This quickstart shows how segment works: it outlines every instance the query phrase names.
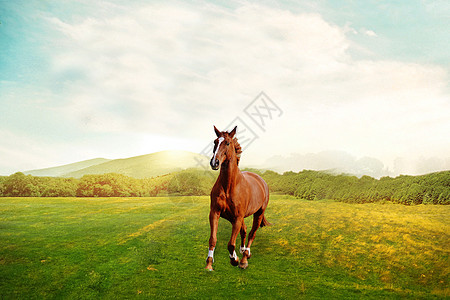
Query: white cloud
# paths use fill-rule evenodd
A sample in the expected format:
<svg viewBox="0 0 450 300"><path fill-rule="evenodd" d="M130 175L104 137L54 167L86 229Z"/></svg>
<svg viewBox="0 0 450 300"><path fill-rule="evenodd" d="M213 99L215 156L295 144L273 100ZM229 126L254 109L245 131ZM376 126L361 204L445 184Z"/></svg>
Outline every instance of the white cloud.
<svg viewBox="0 0 450 300"><path fill-rule="evenodd" d="M361 33L370 37L376 37L378 36L374 31L363 28L362 30L361 28Z"/></svg>
<svg viewBox="0 0 450 300"><path fill-rule="evenodd" d="M88 18L83 22L71 25L54 18L50 20L66 35L66 47L55 56L54 65L55 79L63 82L66 74L80 74L80 81L71 81L66 86L71 104L66 107L68 111L83 123L87 116L101 117L95 113L99 111L111 120L109 113L115 114L117 119L123 119L123 130L138 129L147 130L155 125L164 127L165 119L174 122L173 130L181 125L177 120L191 119L192 114L223 110L223 102L230 106L237 106L242 99L242 95L254 95L262 89L290 88L322 75L332 73L340 68L341 60L348 59L345 53L348 43L342 30L325 22L320 16L315 14L295 15L289 12L256 5L245 5L232 12L212 6L198 10L194 8L155 4L142 9L96 19ZM114 111L114 105L136 107L137 114L127 128L122 111ZM225 114L233 113L234 109L228 109Z"/></svg>

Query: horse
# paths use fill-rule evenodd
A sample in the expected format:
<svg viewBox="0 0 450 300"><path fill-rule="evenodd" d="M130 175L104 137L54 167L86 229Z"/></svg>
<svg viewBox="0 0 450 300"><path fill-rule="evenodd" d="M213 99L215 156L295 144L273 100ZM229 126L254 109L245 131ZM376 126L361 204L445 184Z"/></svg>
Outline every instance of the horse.
<svg viewBox="0 0 450 300"><path fill-rule="evenodd" d="M209 216L210 228L209 249L208 256L206 260L206 270L213 271L214 253L217 240L218 219L221 217L229 221L232 225L232 230L231 237L228 243L228 248L231 265L246 269L248 266L248 260L251 256L250 248L255 238L255 234L259 227L270 225L264 215L269 199L269 188L265 181L257 174L250 172L240 171L238 166L242 150L235 136L237 128L237 125L231 132L219 131L214 125L214 130L217 137L214 141L213 155L209 164L214 171L220 169L219 175L210 193L210 211ZM247 228L243 219L253 214L253 224L248 237L248 243L245 247L245 241L247 234ZM240 252L243 256L240 262L235 250L235 244L238 233L240 233L241 239Z"/></svg>

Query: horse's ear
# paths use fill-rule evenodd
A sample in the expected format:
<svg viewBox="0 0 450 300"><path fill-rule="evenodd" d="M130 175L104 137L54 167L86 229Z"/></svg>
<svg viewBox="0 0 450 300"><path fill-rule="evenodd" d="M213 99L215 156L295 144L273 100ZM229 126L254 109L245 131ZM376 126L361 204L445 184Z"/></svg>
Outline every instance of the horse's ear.
<svg viewBox="0 0 450 300"><path fill-rule="evenodd" d="M236 125L234 128L229 134L229 135L232 139L236 133L237 127Z"/></svg>
<svg viewBox="0 0 450 300"><path fill-rule="evenodd" d="M220 138L221 133L214 125L214 130L218 138L219 136Z"/></svg>

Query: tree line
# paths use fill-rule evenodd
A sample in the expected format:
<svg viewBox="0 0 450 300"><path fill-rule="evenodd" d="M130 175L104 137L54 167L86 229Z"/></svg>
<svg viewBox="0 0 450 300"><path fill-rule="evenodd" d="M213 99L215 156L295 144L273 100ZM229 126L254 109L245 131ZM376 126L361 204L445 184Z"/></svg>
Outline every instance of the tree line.
<svg viewBox="0 0 450 300"><path fill-rule="evenodd" d="M409 205L424 204L450 204L450 171L446 171L417 176L411 176L401 175L395 178L389 177L384 177L377 179L367 176L358 177L344 174L335 175L324 172L306 170L298 173L292 172L286 172L281 174L271 171L267 171L261 174L268 184L272 192L294 195L299 198L310 200L332 199L344 202L355 203L365 203L385 201Z"/></svg>
<svg viewBox="0 0 450 300"><path fill-rule="evenodd" d="M79 179L71 178L49 177L41 177L29 175L18 172L9 176L0 176L0 196L7 197L149 197L161 195L208 195L217 175L212 172L193 169L188 169L182 171L176 172L166 175L150 178L138 179L120 174L112 173L97 175L86 175Z"/></svg>
<svg viewBox="0 0 450 300"><path fill-rule="evenodd" d="M113 173L98 175L85 175L81 179L69 178L47 177L40 177L28 175L19 172L7 177L0 177L0 196L13 197L135 197L156 196L160 190L167 189L168 176L161 176L156 178L146 179L137 179L120 174Z"/></svg>
<svg viewBox="0 0 450 300"><path fill-rule="evenodd" d="M271 171L249 170L257 173L265 179L272 193L288 194L304 199L311 200L334 199L340 201L352 203L364 203L386 201L408 205L423 204L450 204L450 171L439 172L420 176L408 176L402 175L394 178L384 177L377 179L367 176L358 177L344 174L336 175L318 171L286 172L282 174ZM86 175L79 179L72 178L38 177L24 174L19 172L8 176L0 177L0 196L9 197L145 197L163 195L209 195L212 186L217 178L218 172L205 171L196 169L190 169L152 178L138 179L119 174L112 173L99 175Z"/></svg>

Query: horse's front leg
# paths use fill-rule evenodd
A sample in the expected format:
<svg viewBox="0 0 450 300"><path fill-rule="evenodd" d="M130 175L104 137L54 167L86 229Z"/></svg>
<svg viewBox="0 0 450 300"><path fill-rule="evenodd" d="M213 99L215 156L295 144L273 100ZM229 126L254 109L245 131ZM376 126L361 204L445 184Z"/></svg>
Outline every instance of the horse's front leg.
<svg viewBox="0 0 450 300"><path fill-rule="evenodd" d="M214 257L213 257L216 244L217 240L217 235L218 221L220 216L220 212L215 212L211 210L209 215L210 227L211 230L209 242L209 249L208 256L206 261L206 265L205 269L210 270L208 271L213 271L213 269L212 265L214 261Z"/></svg>
<svg viewBox="0 0 450 300"><path fill-rule="evenodd" d="M232 232L230 240L228 244L228 249L230 258L230 262L233 266L237 266L239 263L239 259L235 251L235 245L237 236L241 228L243 222L243 218L238 218L232 224Z"/></svg>

